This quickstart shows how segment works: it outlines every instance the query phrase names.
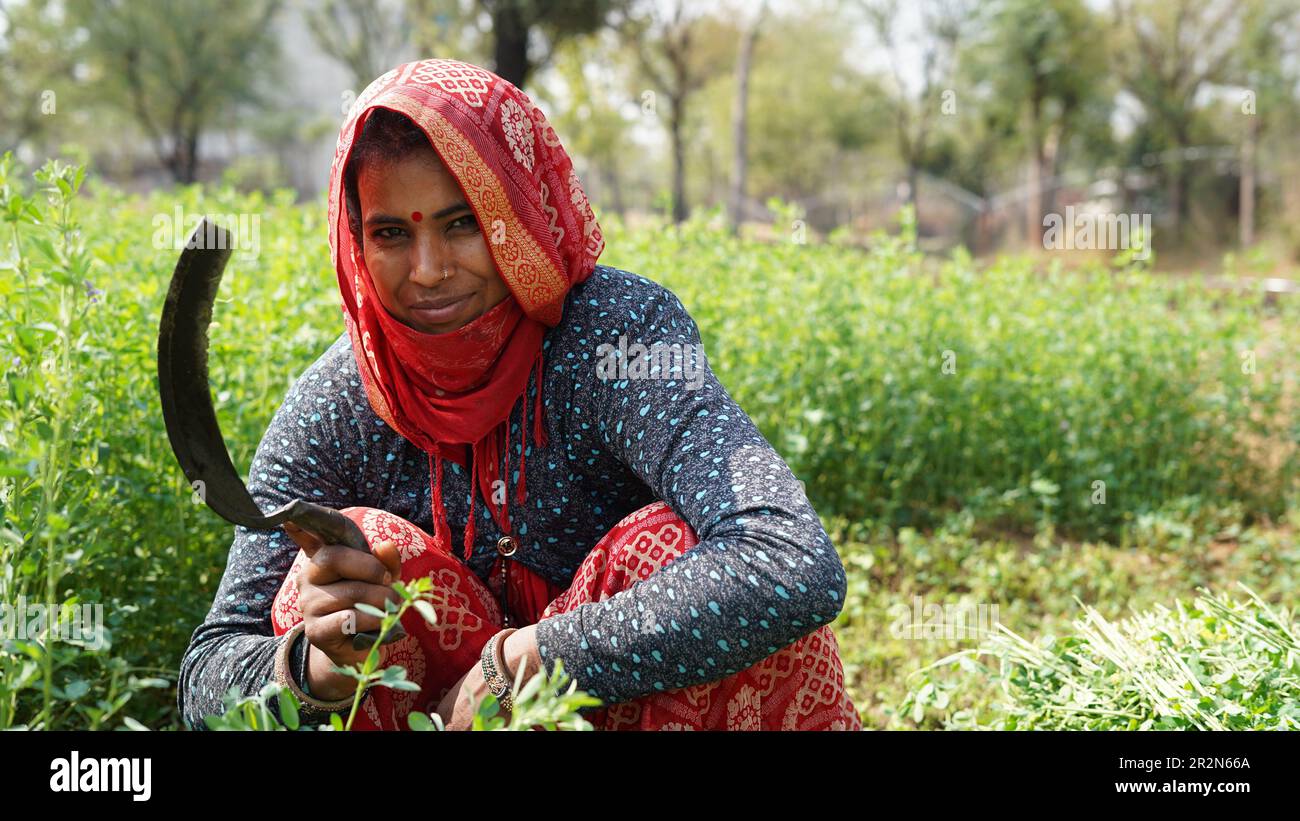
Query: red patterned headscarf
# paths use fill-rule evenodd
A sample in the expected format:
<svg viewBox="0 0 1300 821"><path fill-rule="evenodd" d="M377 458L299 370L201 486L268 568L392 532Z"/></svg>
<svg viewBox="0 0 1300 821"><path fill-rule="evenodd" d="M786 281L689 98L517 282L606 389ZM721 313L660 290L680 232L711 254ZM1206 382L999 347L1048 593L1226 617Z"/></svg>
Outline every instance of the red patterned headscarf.
<svg viewBox="0 0 1300 821"><path fill-rule="evenodd" d="M589 277L604 246L603 236L570 160L542 111L517 87L480 67L453 60L434 59L404 64L377 78L356 100L341 131L331 172L328 218L329 240L348 332L370 405L381 419L429 455L435 538L450 546L450 532L441 495L444 458L469 468L471 507L464 543L465 559L470 557L474 538L476 496L481 494L503 532L512 533L507 489L505 505L494 504L493 491L500 476L509 484L508 418L516 402L523 402L516 503L525 502L524 459L528 421L526 390L531 372L536 374L537 393L533 410L533 442L546 445L541 388L544 373L541 344L546 328L558 325L568 289ZM458 330L442 334L421 333L392 317L379 301L357 238L352 235L345 204L344 173L353 144L376 107L400 112L419 126L464 193L510 295Z"/></svg>

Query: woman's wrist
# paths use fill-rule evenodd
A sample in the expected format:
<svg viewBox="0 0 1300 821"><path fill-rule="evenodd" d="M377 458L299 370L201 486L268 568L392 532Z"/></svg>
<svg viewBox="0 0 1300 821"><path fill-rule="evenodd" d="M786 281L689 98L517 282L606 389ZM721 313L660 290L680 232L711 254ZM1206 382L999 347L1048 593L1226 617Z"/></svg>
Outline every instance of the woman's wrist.
<svg viewBox="0 0 1300 821"><path fill-rule="evenodd" d="M315 647L304 637L307 647L307 688L312 696L323 701L338 701L355 694L356 681L348 676L333 672L333 663L326 654Z"/></svg>
<svg viewBox="0 0 1300 821"><path fill-rule="evenodd" d="M522 681L527 682L542 666L536 638L536 625L530 625L518 629L506 638L502 645L502 652L505 668L501 672L513 686L522 665L523 672Z"/></svg>

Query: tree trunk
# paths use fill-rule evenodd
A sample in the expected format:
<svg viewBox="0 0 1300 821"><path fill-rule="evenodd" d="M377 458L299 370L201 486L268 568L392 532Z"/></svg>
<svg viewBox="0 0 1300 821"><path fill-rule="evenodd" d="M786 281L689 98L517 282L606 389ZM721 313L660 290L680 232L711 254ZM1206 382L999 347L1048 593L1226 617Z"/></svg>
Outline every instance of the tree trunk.
<svg viewBox="0 0 1300 821"><path fill-rule="evenodd" d="M918 238L920 234L919 187L919 177L920 171L918 162L914 159L909 159L907 172L908 186L908 203L912 206L913 216L913 223L917 228Z"/></svg>
<svg viewBox="0 0 1300 821"><path fill-rule="evenodd" d="M186 135L184 142L184 183L190 184L198 181L198 145L199 137L197 128Z"/></svg>
<svg viewBox="0 0 1300 821"><path fill-rule="evenodd" d="M607 186L611 192L612 206L615 212L622 218L626 212L623 196L621 177L616 166L612 162L606 164L603 171Z"/></svg>
<svg viewBox="0 0 1300 821"><path fill-rule="evenodd" d="M688 213L685 188L684 149L681 132L683 125L682 121L684 114L682 101L673 98L670 107L670 136L673 161L672 208L672 216L674 223L680 224L686 220Z"/></svg>
<svg viewBox="0 0 1300 821"><path fill-rule="evenodd" d="M1182 207L1183 192L1182 161L1178 158L1168 168L1167 194L1169 202L1172 235L1175 240L1181 236L1182 226Z"/></svg>
<svg viewBox="0 0 1300 821"><path fill-rule="evenodd" d="M502 2L494 8L492 13L494 45L494 70L496 74L522 89L531 70L527 52L529 29L517 2Z"/></svg>
<svg viewBox="0 0 1300 821"><path fill-rule="evenodd" d="M1241 158L1239 241L1242 248L1250 247L1254 241L1255 187L1256 180L1255 157L1258 134L1258 118L1254 115L1250 115L1246 126Z"/></svg>
<svg viewBox="0 0 1300 821"><path fill-rule="evenodd" d="M1178 240L1182 239L1184 225L1190 212L1188 196L1190 170L1187 160L1187 154L1191 141L1184 125L1174 128L1177 155L1170 169L1169 184L1169 196L1172 219L1173 239Z"/></svg>
<svg viewBox="0 0 1300 821"><path fill-rule="evenodd" d="M1044 184L1045 157L1044 152L1044 140L1039 132L1040 118L1039 120L1040 101L1036 98L1031 101L1028 132L1031 140L1031 155L1029 161L1026 204L1026 243L1037 248L1042 248L1043 229L1042 189Z"/></svg>
<svg viewBox="0 0 1300 821"><path fill-rule="evenodd" d="M1026 244L1036 247L1041 247L1041 241L1044 227L1042 223L1043 216L1041 206L1041 163L1036 147L1028 164L1027 195L1025 199L1026 217Z"/></svg>
<svg viewBox="0 0 1300 821"><path fill-rule="evenodd" d="M976 215L976 231L974 243L974 255L978 256L986 252L990 245L990 210L986 200Z"/></svg>
<svg viewBox="0 0 1300 821"><path fill-rule="evenodd" d="M1057 193L1059 189L1055 182L1061 166L1061 146L1063 142L1064 129L1058 125L1051 132L1044 145L1044 150L1042 160L1042 170L1040 174L1040 185L1046 186L1039 199L1043 214L1057 212Z"/></svg>
<svg viewBox="0 0 1300 821"><path fill-rule="evenodd" d="M744 212L747 170L748 89L754 48L761 20L766 8L765 2L760 8L754 20L743 35L737 69L737 91L733 108L733 143L734 151L730 198L731 222L731 233L738 236L744 217Z"/></svg>

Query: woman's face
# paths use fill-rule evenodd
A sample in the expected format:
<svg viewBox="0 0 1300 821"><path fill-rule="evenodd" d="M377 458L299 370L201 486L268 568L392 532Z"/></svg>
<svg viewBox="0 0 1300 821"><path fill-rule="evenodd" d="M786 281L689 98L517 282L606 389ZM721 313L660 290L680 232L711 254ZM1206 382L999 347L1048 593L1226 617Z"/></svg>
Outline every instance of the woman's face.
<svg viewBox="0 0 1300 821"><path fill-rule="evenodd" d="M393 161L367 162L358 173L357 186L364 236L363 253L380 301L392 316L412 329L431 334L447 333L464 326L501 302L510 294L488 250L486 238L455 180L430 147Z"/></svg>

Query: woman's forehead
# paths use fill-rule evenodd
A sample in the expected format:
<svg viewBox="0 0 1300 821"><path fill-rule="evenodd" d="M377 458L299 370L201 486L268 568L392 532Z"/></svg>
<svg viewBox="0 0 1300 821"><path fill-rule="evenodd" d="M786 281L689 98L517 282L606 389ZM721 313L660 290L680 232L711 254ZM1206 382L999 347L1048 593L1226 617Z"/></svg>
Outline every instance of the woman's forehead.
<svg viewBox="0 0 1300 821"><path fill-rule="evenodd" d="M459 185L455 179L431 149L398 158L386 158L367 162L361 166L358 176L359 192L364 200L372 201L419 196L438 201L456 199L463 199ZM437 203L430 202L431 210L437 210L431 206L442 207Z"/></svg>

